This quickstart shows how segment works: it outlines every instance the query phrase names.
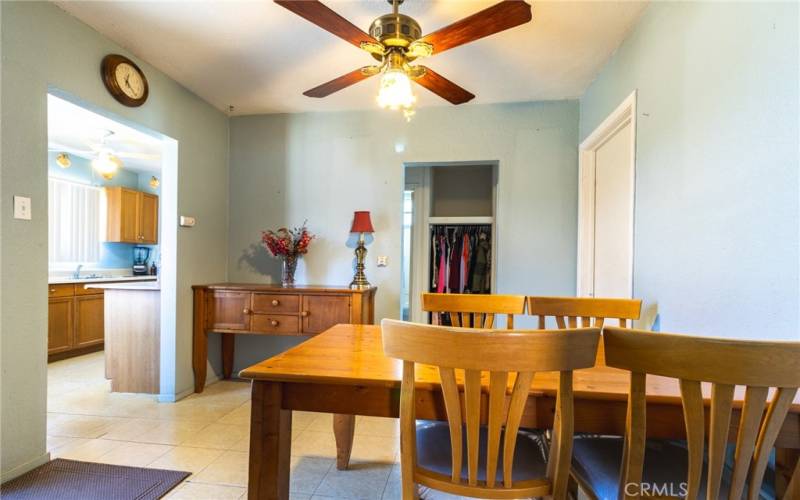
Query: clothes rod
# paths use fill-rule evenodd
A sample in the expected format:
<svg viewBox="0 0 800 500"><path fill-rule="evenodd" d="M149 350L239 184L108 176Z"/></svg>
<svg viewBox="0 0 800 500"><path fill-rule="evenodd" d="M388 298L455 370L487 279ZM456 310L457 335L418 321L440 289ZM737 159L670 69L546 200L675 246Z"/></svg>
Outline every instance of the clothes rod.
<svg viewBox="0 0 800 500"><path fill-rule="evenodd" d="M429 217L427 222L431 225L440 225L444 224L457 225L469 225L494 224L494 218L489 216L484 217Z"/></svg>

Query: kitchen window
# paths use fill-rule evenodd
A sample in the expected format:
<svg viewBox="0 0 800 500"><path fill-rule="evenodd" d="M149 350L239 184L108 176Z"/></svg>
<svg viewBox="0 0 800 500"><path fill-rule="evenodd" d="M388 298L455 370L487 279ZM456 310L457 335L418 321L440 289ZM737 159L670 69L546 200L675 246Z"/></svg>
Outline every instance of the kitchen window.
<svg viewBox="0 0 800 500"><path fill-rule="evenodd" d="M102 210L104 194L102 188L54 178L50 178L48 188L48 247L50 268L73 267L78 264L97 264L100 259L102 219L104 215Z"/></svg>

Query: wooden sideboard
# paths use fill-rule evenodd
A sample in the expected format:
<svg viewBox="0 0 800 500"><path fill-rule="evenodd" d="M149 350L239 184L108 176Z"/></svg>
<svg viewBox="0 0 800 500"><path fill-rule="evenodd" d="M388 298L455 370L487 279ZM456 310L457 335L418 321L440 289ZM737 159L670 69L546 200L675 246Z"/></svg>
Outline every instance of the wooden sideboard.
<svg viewBox="0 0 800 500"><path fill-rule="evenodd" d="M353 290L347 287L325 286L305 286L283 287L279 285L268 285L221 283L194 286L194 304L193 365L195 381L195 392L203 392L207 371L207 333L218 333L222 335L223 378L230 378L233 366L235 335L292 335L301 336L318 334L339 323L360 324L372 324L374 320L374 299L376 288Z"/></svg>

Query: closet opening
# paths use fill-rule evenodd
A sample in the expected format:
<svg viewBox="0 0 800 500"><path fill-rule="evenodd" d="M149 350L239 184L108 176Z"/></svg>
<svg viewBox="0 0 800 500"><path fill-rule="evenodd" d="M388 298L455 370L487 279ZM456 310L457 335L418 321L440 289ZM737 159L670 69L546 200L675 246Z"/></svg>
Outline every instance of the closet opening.
<svg viewBox="0 0 800 500"><path fill-rule="evenodd" d="M496 255L497 227L496 222L498 162L492 161L442 163L406 163L403 197L401 319L423 323L440 323L441 319L421 311L420 295L425 292L444 293L495 293L496 281Z"/></svg>

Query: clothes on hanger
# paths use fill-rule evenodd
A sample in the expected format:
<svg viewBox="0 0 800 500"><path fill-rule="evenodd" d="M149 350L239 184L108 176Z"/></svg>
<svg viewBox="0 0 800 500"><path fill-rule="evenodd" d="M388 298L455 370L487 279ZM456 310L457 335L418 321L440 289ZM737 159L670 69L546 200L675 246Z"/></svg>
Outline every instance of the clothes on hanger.
<svg viewBox="0 0 800 500"><path fill-rule="evenodd" d="M430 229L431 233L431 269L429 291L439 293L475 293L484 294L491 293L491 225L432 225Z"/></svg>

